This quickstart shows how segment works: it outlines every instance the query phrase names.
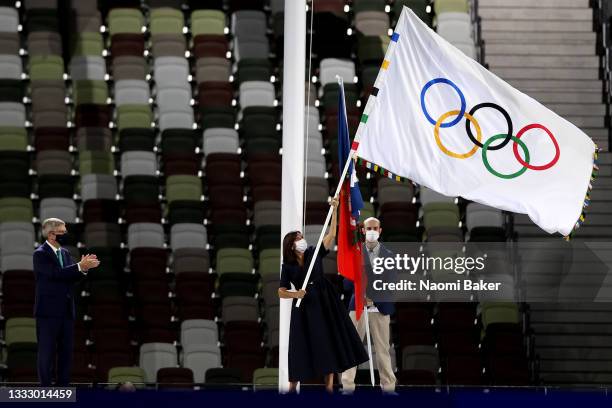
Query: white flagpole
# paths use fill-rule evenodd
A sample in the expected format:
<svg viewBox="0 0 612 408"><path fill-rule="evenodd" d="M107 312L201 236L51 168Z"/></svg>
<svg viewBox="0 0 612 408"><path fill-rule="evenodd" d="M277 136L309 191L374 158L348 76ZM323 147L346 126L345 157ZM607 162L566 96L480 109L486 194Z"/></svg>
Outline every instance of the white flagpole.
<svg viewBox="0 0 612 408"><path fill-rule="evenodd" d="M306 60L306 0L285 0L285 31L283 85L282 188L281 234L279 238L279 249L285 233L301 229L303 216L304 172L304 107L305 93L304 84ZM288 353L289 333L292 305L292 299L280 299L279 318L279 387L281 393L287 392L289 388L288 365ZM279 262L279 274L281 266Z"/></svg>
<svg viewBox="0 0 612 408"><path fill-rule="evenodd" d="M364 305L364 314L366 330L367 348L369 360L369 365L371 384L374 388L375 384L375 380L373 362L372 354L371 339L369 324L368 309L367 305Z"/></svg>
<svg viewBox="0 0 612 408"><path fill-rule="evenodd" d="M301 289L305 291L315 263L314 261L317 256L331 218L334 209L330 206L321 232L319 236L317 244L305 278ZM347 174L349 166L354 157L355 152L351 150L348 158L345 163L343 170L339 178L339 182L335 191L334 198L338 197L344 180ZM342 93L344 94L342 77L337 76L338 82L342 89ZM298 299L295 307L300 307L302 299ZM345 105L345 110L344 114L346 115L346 102Z"/></svg>

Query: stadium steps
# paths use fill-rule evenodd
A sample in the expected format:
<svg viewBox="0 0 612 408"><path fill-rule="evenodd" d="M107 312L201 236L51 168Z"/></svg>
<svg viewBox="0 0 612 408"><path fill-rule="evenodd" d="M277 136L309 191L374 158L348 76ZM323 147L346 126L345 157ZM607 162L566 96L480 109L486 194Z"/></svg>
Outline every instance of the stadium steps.
<svg viewBox="0 0 612 408"><path fill-rule="evenodd" d="M597 35L593 29L593 12L587 0L548 0L535 2L526 0L481 0L478 6L478 13L481 20L481 35L484 42L485 60L490 70L515 87L536 99L583 130L604 150L608 150L607 110L603 96L604 84L601 78L600 58L597 54ZM531 236L530 226L524 232Z"/></svg>
<svg viewBox="0 0 612 408"><path fill-rule="evenodd" d="M601 303L563 303L557 304L531 303L529 315L530 325L535 334L535 348L539 361L539 368L540 379L546 383L567 384L612 383L612 305Z"/></svg>

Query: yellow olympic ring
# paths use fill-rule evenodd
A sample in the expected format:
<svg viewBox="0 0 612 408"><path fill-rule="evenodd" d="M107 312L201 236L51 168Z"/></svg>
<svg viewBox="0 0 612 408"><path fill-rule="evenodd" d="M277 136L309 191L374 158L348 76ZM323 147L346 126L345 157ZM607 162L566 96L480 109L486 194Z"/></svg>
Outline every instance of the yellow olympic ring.
<svg viewBox="0 0 612 408"><path fill-rule="evenodd" d="M443 145L440 139L439 132L440 127L445 119L453 115L458 115L462 112L458 110L452 110L442 115L438 120L435 125L434 132L435 140L439 148L446 154L451 157L461 159L465 159L470 157L475 154L479 147L478 145L474 145L472 149L466 153L462 154L456 153L449 150ZM464 112L464 117L471 122L474 126L476 130L476 138L480 143L482 140L482 134L481 129L476 119L466 112Z"/></svg>

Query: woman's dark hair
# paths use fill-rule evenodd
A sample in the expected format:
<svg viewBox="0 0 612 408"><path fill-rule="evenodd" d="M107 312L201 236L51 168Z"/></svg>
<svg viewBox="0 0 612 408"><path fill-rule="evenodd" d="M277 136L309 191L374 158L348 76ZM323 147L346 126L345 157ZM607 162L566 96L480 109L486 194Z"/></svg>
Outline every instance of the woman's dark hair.
<svg viewBox="0 0 612 408"><path fill-rule="evenodd" d="M297 236L301 231L293 231L286 234L283 240L282 248L283 258L283 262L290 263L296 263L297 259L294 252L293 246Z"/></svg>

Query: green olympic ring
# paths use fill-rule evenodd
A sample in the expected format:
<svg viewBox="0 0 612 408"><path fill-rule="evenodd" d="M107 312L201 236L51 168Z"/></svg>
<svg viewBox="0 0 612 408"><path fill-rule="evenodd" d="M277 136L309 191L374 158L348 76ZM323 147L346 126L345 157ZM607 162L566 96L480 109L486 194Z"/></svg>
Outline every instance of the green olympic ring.
<svg viewBox="0 0 612 408"><path fill-rule="evenodd" d="M493 169L489 162L487 158L487 151L490 144L494 141L500 139L507 138L507 134L498 134L491 137L483 144L482 151L482 160L487 170L492 174L498 177L505 179L512 179L521 176L526 170L527 172L528 167L524 167L518 171L514 173L510 174L504 174L500 173ZM530 158L528 149L526 145L522 140L515 136L511 136L511 139L521 147L524 153L525 157L525 162L529 165Z"/></svg>

